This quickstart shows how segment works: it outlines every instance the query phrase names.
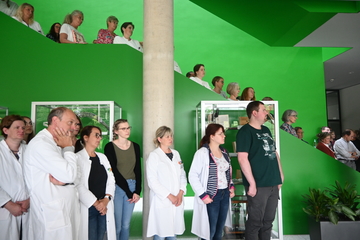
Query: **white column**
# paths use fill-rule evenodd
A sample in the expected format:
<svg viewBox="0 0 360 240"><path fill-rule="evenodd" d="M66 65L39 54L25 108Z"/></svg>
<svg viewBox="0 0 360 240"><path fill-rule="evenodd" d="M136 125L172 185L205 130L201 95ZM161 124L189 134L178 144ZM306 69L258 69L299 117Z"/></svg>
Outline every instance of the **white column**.
<svg viewBox="0 0 360 240"><path fill-rule="evenodd" d="M145 162L150 152L155 149L153 142L157 128L164 125L174 129L174 60L173 53L174 49L173 18L173 0L144 0L144 43L143 66L143 145L144 173L143 208L143 239L146 239L149 208L149 190L146 179Z"/></svg>

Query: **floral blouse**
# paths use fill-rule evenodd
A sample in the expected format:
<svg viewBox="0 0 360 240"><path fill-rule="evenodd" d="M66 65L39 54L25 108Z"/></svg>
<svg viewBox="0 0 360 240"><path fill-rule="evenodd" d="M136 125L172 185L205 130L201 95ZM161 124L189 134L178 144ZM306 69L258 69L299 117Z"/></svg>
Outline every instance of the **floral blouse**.
<svg viewBox="0 0 360 240"><path fill-rule="evenodd" d="M114 37L111 33L111 32L105 29L100 29L98 33L98 37L97 38L94 42L94 43L101 44L112 44L114 40L115 36L117 36L116 33Z"/></svg>

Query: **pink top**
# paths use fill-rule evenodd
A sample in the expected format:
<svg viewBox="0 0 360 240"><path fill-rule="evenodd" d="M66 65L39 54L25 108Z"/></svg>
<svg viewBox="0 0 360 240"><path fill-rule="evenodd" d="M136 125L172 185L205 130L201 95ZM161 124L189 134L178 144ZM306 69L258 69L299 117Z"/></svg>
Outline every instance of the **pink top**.
<svg viewBox="0 0 360 240"><path fill-rule="evenodd" d="M98 33L98 37L97 38L94 42L94 43L101 44L112 44L114 40L115 36L117 36L116 33L114 37L111 33L111 32L105 29L100 29Z"/></svg>

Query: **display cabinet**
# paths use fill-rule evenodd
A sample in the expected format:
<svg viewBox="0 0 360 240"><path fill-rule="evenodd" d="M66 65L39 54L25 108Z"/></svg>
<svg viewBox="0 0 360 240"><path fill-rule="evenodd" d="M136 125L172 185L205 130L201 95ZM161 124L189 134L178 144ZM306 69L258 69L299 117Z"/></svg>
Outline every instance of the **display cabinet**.
<svg viewBox="0 0 360 240"><path fill-rule="evenodd" d="M83 126L94 125L100 128L102 132L103 138L99 146L99 149L103 149L106 143L112 140L113 135L112 131L112 127L115 120L121 118L122 108L117 104L113 101L80 101L74 102L68 101L70 102L32 102L31 111L31 118L33 123L34 129L36 133L48 126L47 117L51 110L58 107L66 107L72 110L81 120Z"/></svg>
<svg viewBox="0 0 360 240"><path fill-rule="evenodd" d="M206 127L211 123L218 123L224 126L226 138L223 146L230 154L233 171L233 179L236 189L236 195L232 200L232 213L233 229L228 232L236 235L237 237L241 237L245 230L246 206L247 201L244 188L242 184L242 179L239 165L237 160L236 145L235 143L238 130L249 121L247 116L246 109L247 105L251 102L247 101L201 101L196 107L196 139L197 149L201 139L205 134ZM278 101L263 101L268 112L267 121L263 124L269 128L276 143L277 152L280 154L279 129L278 108ZM283 239L282 222L282 205L279 199L276 218L273 224L272 239Z"/></svg>
<svg viewBox="0 0 360 240"><path fill-rule="evenodd" d="M8 115L8 113L9 109L6 107L0 106L0 122L1 120L1 119Z"/></svg>

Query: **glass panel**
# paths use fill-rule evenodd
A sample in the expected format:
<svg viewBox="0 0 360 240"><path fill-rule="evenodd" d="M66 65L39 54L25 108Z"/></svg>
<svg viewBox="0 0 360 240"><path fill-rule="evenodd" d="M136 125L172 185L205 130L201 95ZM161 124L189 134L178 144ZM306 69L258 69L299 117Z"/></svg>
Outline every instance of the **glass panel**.
<svg viewBox="0 0 360 240"><path fill-rule="evenodd" d="M326 92L327 108L327 112L328 116L327 116L329 120L338 120L340 119L339 102L339 98L338 91L328 91Z"/></svg>
<svg viewBox="0 0 360 240"><path fill-rule="evenodd" d="M9 108L0 106L0 122L1 120L1 119L8 115L8 109Z"/></svg>
<svg viewBox="0 0 360 240"><path fill-rule="evenodd" d="M238 130L249 121L246 111L246 108L249 103L248 101L238 101L234 102L226 101L201 101L196 107L196 137L197 149L199 143L205 132L206 127L211 123L218 123L224 126L226 135L224 147L230 153L233 172L233 181L236 186L236 195L232 200L232 211L233 229L225 229L225 233L230 237L243 238L244 235L246 214L246 205L247 201L244 187L242 184L242 178L237 159L236 146L235 142ZM276 101L265 101L264 104L269 113L268 119L263 125L269 128L276 143L276 147L279 154L280 151L279 147L279 133L278 110L278 106ZM272 231L272 239L282 239L281 206L280 200L275 218Z"/></svg>
<svg viewBox="0 0 360 240"><path fill-rule="evenodd" d="M82 123L83 127L91 125L97 126L101 129L103 137L98 148L103 153L103 149L108 142L112 140L112 127L114 120L109 117L112 116L121 118L121 107L113 102L109 101L110 102L61 102L33 103L33 109L36 111L32 115L32 119L35 124L35 131L36 133L40 131L48 126L47 117L51 110L60 106L69 108L79 117Z"/></svg>

